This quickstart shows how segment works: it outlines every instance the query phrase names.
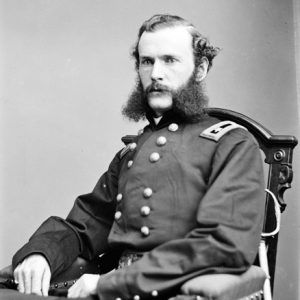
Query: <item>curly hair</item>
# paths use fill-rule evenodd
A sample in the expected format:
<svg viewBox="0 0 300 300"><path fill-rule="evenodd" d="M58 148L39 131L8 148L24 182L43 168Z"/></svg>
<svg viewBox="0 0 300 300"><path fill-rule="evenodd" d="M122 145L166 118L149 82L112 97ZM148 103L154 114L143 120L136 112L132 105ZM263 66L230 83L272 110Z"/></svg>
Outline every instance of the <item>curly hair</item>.
<svg viewBox="0 0 300 300"><path fill-rule="evenodd" d="M138 48L139 42L141 37L144 32L154 32L159 29L164 28L180 26L185 26L192 37L192 45L194 54L195 64L196 68L200 64L203 57L206 57L209 63L208 70L212 67L212 63L214 58L220 50L220 48L212 46L207 38L200 34L193 24L182 18L178 16L166 14L156 14L149 19L145 21L139 29L137 41L133 48L131 55L135 60L135 66L137 70L139 66L139 55Z"/></svg>

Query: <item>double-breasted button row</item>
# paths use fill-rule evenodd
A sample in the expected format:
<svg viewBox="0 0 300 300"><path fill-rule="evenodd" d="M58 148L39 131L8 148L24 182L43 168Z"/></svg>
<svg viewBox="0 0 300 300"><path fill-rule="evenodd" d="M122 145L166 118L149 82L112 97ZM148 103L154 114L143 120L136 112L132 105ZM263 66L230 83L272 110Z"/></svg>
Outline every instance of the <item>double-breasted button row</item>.
<svg viewBox="0 0 300 300"><path fill-rule="evenodd" d="M141 216L145 217L150 215L151 211L151 209L149 206L145 205L140 208L140 212ZM161 158L160 154L157 152L152 152L149 157L150 162L154 163L159 161ZM162 146L166 145L167 141L166 137L164 136L159 136L156 140L156 145L161 147ZM146 187L143 191L143 197L147 199L151 197L153 193L153 191L150 187ZM148 226L142 226L140 229L141 234L145 237L149 236L150 234L150 230ZM179 128L178 124L174 123L173 123L168 126L168 130L171 132L176 132ZM129 149L130 151L134 151L136 149L137 145L134 141L133 143L129 144ZM121 211L116 211L115 214L115 221L119 220L122 216L122 215ZM116 199L119 203L122 200L123 196L120 192L116 197ZM127 168L131 168L133 164L133 160L129 160L127 163ZM158 295L157 291L153 291L151 296L155 297ZM137 296L134 296L134 300L139 300L139 296L135 295ZM139 133L140 135L144 132L140 131Z"/></svg>
<svg viewBox="0 0 300 300"><path fill-rule="evenodd" d="M161 157L159 153L157 152L152 152L149 157L150 162L154 163L159 161ZM151 210L149 206L142 206L140 210L142 216L149 216L151 212ZM159 136L156 140L156 145L159 146L163 146L167 143L167 139L163 136ZM146 237L150 235L150 231L149 227L145 226L142 226L140 230L143 236ZM151 197L153 192L151 188L147 187L148 188L145 188L143 192L143 196L146 198L150 198ZM178 125L175 123L173 123L169 125L168 130L172 132L174 132L178 130ZM158 295L157 291L153 291L151 296L155 297Z"/></svg>

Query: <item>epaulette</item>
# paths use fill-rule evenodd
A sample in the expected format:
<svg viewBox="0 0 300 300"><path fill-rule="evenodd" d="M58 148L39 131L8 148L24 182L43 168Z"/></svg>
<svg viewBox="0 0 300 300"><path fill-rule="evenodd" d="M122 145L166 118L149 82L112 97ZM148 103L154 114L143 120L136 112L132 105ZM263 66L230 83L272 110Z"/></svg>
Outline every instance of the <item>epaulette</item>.
<svg viewBox="0 0 300 300"><path fill-rule="evenodd" d="M127 145L127 146L123 148L120 154L120 159L122 159L127 153L130 149L130 144Z"/></svg>
<svg viewBox="0 0 300 300"><path fill-rule="evenodd" d="M242 128L246 130L248 130L246 128L234 122L230 121L222 121L218 123L211 126L203 131L200 135L202 137L204 137L215 141L219 141L221 137L225 135L228 132L234 129L238 128Z"/></svg>

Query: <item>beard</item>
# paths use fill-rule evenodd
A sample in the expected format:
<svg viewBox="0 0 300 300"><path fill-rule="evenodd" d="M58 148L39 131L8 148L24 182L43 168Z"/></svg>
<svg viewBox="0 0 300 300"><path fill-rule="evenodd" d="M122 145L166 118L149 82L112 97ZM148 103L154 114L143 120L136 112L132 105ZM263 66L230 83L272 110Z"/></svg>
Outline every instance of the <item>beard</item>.
<svg viewBox="0 0 300 300"><path fill-rule="evenodd" d="M136 122L143 120L148 116L156 116L148 104L148 94L154 91L171 94L173 103L172 108L168 111L181 118L184 122L191 123L198 122L204 118L205 114L204 109L208 104L208 97L206 93L205 85L203 81L198 82L196 79L195 71L186 84L177 90L172 90L160 83L154 82L144 91L140 78L137 79L136 85L122 109L122 114L127 118Z"/></svg>

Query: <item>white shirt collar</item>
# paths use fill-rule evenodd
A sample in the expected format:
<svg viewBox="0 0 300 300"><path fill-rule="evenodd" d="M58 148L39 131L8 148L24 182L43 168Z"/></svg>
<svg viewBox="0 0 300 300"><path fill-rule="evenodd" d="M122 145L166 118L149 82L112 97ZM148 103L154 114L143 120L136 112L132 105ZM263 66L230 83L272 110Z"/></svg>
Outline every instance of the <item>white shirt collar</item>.
<svg viewBox="0 0 300 300"><path fill-rule="evenodd" d="M162 117L162 116L158 117L155 117L153 118L156 125L159 123Z"/></svg>

